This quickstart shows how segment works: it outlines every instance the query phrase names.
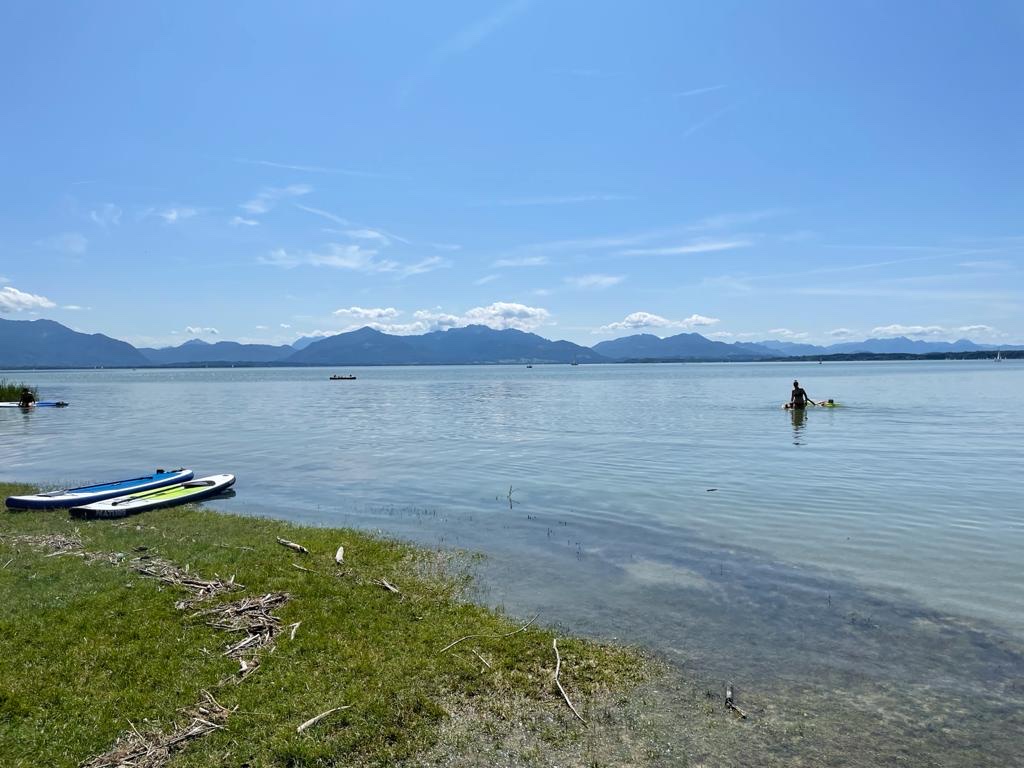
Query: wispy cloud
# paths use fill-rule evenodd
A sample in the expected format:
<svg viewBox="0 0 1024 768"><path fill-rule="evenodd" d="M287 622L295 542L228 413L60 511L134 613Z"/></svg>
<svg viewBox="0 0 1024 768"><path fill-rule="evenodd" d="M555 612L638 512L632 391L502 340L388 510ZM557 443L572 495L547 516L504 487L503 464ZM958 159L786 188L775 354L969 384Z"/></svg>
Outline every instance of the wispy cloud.
<svg viewBox="0 0 1024 768"><path fill-rule="evenodd" d="M601 274L590 274L580 276L566 277L565 280L566 284L578 289L604 289L621 283L626 277Z"/></svg>
<svg viewBox="0 0 1024 768"><path fill-rule="evenodd" d="M110 203L105 203L99 208L90 211L89 216L90 220L102 227L115 226L119 225L123 211L117 205Z"/></svg>
<svg viewBox="0 0 1024 768"><path fill-rule="evenodd" d="M541 255L527 256L499 259L491 263L492 268L525 267L541 266L548 264L548 257Z"/></svg>
<svg viewBox="0 0 1024 768"><path fill-rule="evenodd" d="M396 271L400 278L405 278L434 271L438 269L448 268L452 266L451 261L438 256L429 256L417 262L400 266Z"/></svg>
<svg viewBox="0 0 1024 768"><path fill-rule="evenodd" d="M710 326L719 323L720 319L695 314L680 320L672 320L649 312L635 312L628 315L622 320L601 327L594 333L606 333L627 330L638 330L646 328L683 329L691 329Z"/></svg>
<svg viewBox="0 0 1024 768"><path fill-rule="evenodd" d="M703 128L715 121L728 112L733 110L736 105L729 105L713 113L707 117L695 123L681 133L678 138L679 141L684 140Z"/></svg>
<svg viewBox="0 0 1024 768"><path fill-rule="evenodd" d="M845 328L837 328L827 332L828 335L834 338L849 338L857 335L857 332L851 329Z"/></svg>
<svg viewBox="0 0 1024 768"><path fill-rule="evenodd" d="M346 176L380 178L381 174L359 170L343 168L296 164L282 163L264 160L243 159L239 158L235 162L254 165L258 165L281 169L312 173L347 175Z"/></svg>
<svg viewBox="0 0 1024 768"><path fill-rule="evenodd" d="M465 54L477 47L527 9L531 4L531 0L513 0L500 6L487 16L466 25L459 29L441 44L429 55L428 59L417 66L414 73L401 84L398 91L399 100L404 100L412 94L419 84L429 77L449 59Z"/></svg>
<svg viewBox="0 0 1024 768"><path fill-rule="evenodd" d="M198 214L198 210L190 207L168 207L161 209L154 209L151 214L162 218L166 224L173 224L186 219L194 217Z"/></svg>
<svg viewBox="0 0 1024 768"><path fill-rule="evenodd" d="M635 199L631 196L612 194L583 194L579 195L551 196L543 196L509 199L498 201L496 205L508 207L569 205L593 202L604 202L623 201Z"/></svg>
<svg viewBox="0 0 1024 768"><path fill-rule="evenodd" d="M230 221L231 226L259 226L259 220L245 218L241 216L234 216Z"/></svg>
<svg viewBox="0 0 1024 768"><path fill-rule="evenodd" d="M8 284L0 288L0 313L9 313L54 308L56 303L41 295L37 295L21 291Z"/></svg>
<svg viewBox="0 0 1024 768"><path fill-rule="evenodd" d="M708 230L731 229L739 227L784 215L787 211L783 209L765 209L753 211L724 213L705 217L693 223L690 228L696 230Z"/></svg>
<svg viewBox="0 0 1024 768"><path fill-rule="evenodd" d="M258 263L285 268L294 268L300 266L328 267L370 274L377 273L390 273L403 278L451 266L451 262L438 256L431 256L414 263L401 263L391 259L379 258L379 249L367 248L357 244L330 243L321 252L290 252L284 249L276 249L267 256L258 257Z"/></svg>
<svg viewBox="0 0 1024 768"><path fill-rule="evenodd" d="M294 203L296 208L321 217L331 221L341 226L346 227L353 226L349 220L324 210L307 206L298 203Z"/></svg>
<svg viewBox="0 0 1024 768"><path fill-rule="evenodd" d="M496 280L500 279L500 275L496 274L489 274L478 279L474 281L474 284L480 286L493 282Z"/></svg>
<svg viewBox="0 0 1024 768"><path fill-rule="evenodd" d="M704 94L721 90L727 88L727 85L723 84L709 86L696 88L684 91L674 93L672 97L681 98L685 98Z"/></svg>
<svg viewBox="0 0 1024 768"><path fill-rule="evenodd" d="M751 242L747 240L726 240L724 241L700 241L674 246L652 248L630 249L621 251L618 255L629 256L681 255L688 254L724 251L751 246Z"/></svg>
<svg viewBox="0 0 1024 768"><path fill-rule="evenodd" d="M92 308L88 307L85 307L78 305L71 304L62 306L61 309L71 311L86 311Z"/></svg>
<svg viewBox="0 0 1024 768"><path fill-rule="evenodd" d="M196 336L203 335L219 335L219 330L213 327L191 326L186 326L185 333Z"/></svg>
<svg viewBox="0 0 1024 768"><path fill-rule="evenodd" d="M283 187L267 187L263 189L253 198L241 204L241 208L251 215L261 215L270 211L276 204L281 199L306 195L314 190L311 186L304 184L294 184Z"/></svg>
<svg viewBox="0 0 1024 768"><path fill-rule="evenodd" d="M530 0L513 0L496 9L493 13L466 26L461 29L444 43L439 49L440 57L445 58L454 54L467 52L478 46L488 37L492 35L529 7L531 3Z"/></svg>
<svg viewBox="0 0 1024 768"><path fill-rule="evenodd" d="M40 239L35 242L36 246L50 250L56 250L72 254L79 255L86 252L88 244L88 239L83 234L71 232L73 233L63 233Z"/></svg>

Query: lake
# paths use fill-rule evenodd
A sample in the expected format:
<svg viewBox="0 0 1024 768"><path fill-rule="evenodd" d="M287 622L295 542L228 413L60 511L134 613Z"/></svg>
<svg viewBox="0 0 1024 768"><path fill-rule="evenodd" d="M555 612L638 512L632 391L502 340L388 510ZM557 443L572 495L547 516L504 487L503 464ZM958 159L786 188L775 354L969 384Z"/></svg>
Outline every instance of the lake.
<svg viewBox="0 0 1024 768"><path fill-rule="evenodd" d="M1024 702L1024 411L1016 405L1024 386L1024 361L917 361L901 362L524 366L52 371L3 373L38 386L42 399L67 399L70 408L0 412L0 479L57 485L114 479L161 467L188 466L199 474L236 473L236 497L211 503L218 509L369 529L424 543L484 552L481 597L493 604L578 631L648 645L707 678L734 678L784 697L799 683L866 691L883 682L893 710L947 706L950 712L976 695L1009 707ZM842 407L793 413L780 409L796 377L815 400L834 398ZM329 381L331 373L356 373L356 381Z"/></svg>

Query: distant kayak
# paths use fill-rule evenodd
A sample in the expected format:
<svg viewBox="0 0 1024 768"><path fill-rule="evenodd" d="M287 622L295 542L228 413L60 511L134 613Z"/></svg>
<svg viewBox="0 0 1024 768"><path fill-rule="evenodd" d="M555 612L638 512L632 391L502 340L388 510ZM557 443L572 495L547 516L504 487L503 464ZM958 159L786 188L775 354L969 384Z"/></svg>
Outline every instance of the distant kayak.
<svg viewBox="0 0 1024 768"><path fill-rule="evenodd" d="M329 380L356 380L357 377L354 375L332 375Z"/></svg>
<svg viewBox="0 0 1024 768"><path fill-rule="evenodd" d="M235 483L235 476L230 474L220 474L193 480L150 491L125 495L103 501L73 507L70 511L72 516L86 519L105 518L118 518L144 511L187 504L221 494Z"/></svg>
<svg viewBox="0 0 1024 768"><path fill-rule="evenodd" d="M11 408L18 408L49 407L55 407L59 408L66 407L70 404L63 401L44 401L32 403L30 406L24 406L19 402L6 402L0 402L0 407Z"/></svg>
<svg viewBox="0 0 1024 768"><path fill-rule="evenodd" d="M71 507L105 500L135 492L147 491L191 480L195 474L186 468L169 471L158 471L151 475L107 483L31 495L7 497L6 502L7 507L18 509L47 509Z"/></svg>

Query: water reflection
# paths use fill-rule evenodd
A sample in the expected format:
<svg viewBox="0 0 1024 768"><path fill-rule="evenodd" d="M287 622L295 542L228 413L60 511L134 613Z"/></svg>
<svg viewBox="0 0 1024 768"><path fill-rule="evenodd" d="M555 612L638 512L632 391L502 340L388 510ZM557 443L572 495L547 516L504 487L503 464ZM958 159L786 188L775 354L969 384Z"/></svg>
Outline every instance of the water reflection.
<svg viewBox="0 0 1024 768"><path fill-rule="evenodd" d="M804 445L800 439L805 426L806 413L806 409L798 409L794 408L789 410L791 418L793 430L793 445Z"/></svg>

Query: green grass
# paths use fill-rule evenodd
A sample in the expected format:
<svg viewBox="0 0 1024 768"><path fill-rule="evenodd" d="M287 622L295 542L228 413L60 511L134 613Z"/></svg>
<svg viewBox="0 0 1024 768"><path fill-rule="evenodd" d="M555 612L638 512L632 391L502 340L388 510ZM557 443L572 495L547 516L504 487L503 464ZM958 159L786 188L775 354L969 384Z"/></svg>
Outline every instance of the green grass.
<svg viewBox="0 0 1024 768"><path fill-rule="evenodd" d="M15 383L4 378L0 380L0 401L16 401L20 400L22 389L28 385L24 383ZM38 390L34 387L29 387L34 397L38 398Z"/></svg>
<svg viewBox="0 0 1024 768"><path fill-rule="evenodd" d="M459 599L468 578L466 565L453 565L451 554L423 550L349 530L298 527L280 521L227 515L189 507L156 511L118 521L71 521L65 511L0 512L0 755L9 766L74 766L111 748L117 736L133 727L143 732L172 728L206 689L234 712L223 729L191 743L171 761L173 766L306 766L419 764L426 756L443 761L445 749L473 750L475 741L510 723L528 724L529 739L521 751L544 753L545 745L572 739L585 728L573 718L553 683L552 632L536 626L507 638L470 640L441 655L440 648L470 633L503 634L519 626L515 621ZM180 589L136 574L127 562L141 547L205 577L234 575L245 590L214 598L214 603L283 591L293 598L276 612L285 624L302 621L293 641L286 632L261 653L261 668L242 682L217 683L235 675L239 664L221 654L237 637L209 627L173 605L185 595ZM646 676L647 662L633 650L559 636L563 684L586 717L591 703L631 687ZM24 537L78 533L87 552L126 554L119 564L66 555L50 557ZM298 735L295 727L318 713L344 705L351 706ZM304 544L311 554L297 554L275 542L278 536ZM0 484L0 497L30 491L29 487ZM402 590L399 598L373 582L382 576ZM338 545L345 545L346 568L336 567L333 558ZM472 653L475 649L493 666L490 670Z"/></svg>

